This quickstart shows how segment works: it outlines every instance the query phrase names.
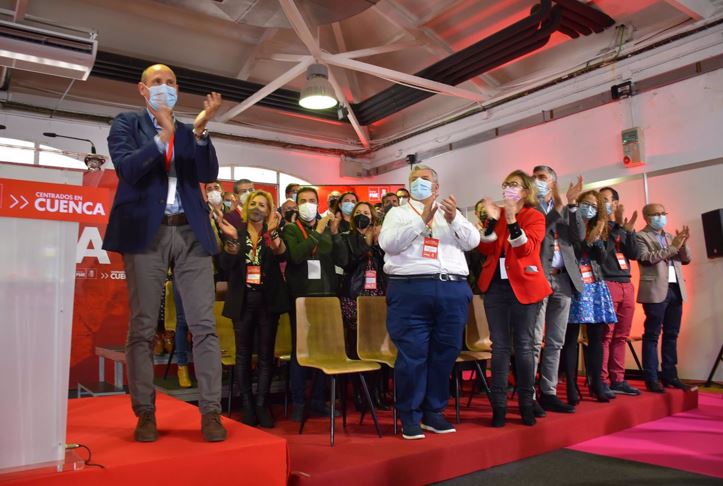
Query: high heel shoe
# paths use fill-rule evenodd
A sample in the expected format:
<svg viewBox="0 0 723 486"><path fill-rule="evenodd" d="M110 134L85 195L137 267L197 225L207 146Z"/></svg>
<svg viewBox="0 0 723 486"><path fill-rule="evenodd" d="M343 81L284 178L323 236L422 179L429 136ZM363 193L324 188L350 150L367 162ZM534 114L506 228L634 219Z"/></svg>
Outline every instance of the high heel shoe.
<svg viewBox="0 0 723 486"><path fill-rule="evenodd" d="M606 403L610 402L610 399L606 395L603 388L599 386L594 387L590 387L590 394L591 398L595 398L597 402Z"/></svg>
<svg viewBox="0 0 723 486"><path fill-rule="evenodd" d="M572 388L568 388L567 393L567 403L572 406L576 406L580 403L580 399L576 389L573 386Z"/></svg>
<svg viewBox="0 0 723 486"><path fill-rule="evenodd" d="M536 420L534 412L534 406L531 404L527 405L520 405L519 407L523 425L532 426L536 424Z"/></svg>

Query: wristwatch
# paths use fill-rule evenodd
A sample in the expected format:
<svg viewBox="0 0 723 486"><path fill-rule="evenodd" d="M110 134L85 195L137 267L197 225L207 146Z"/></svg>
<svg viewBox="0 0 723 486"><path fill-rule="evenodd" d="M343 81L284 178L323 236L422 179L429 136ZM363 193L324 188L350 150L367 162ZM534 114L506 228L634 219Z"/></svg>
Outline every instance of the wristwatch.
<svg viewBox="0 0 723 486"><path fill-rule="evenodd" d="M208 138L208 131L209 130L205 129L199 134L197 134L194 130L194 135L196 139L196 140L201 141L199 140L204 140Z"/></svg>

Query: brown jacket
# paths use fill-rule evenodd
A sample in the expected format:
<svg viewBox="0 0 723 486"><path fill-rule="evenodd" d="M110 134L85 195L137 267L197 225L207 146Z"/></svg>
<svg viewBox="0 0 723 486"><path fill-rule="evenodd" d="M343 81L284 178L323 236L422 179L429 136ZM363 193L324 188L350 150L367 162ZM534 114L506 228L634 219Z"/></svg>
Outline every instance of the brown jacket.
<svg viewBox="0 0 723 486"><path fill-rule="evenodd" d="M656 231L648 225L644 229L636 234L636 238L639 249L639 255L638 259L640 274L640 280L637 299L637 303L659 303L664 301L668 291L668 271L669 261L672 261L675 270L676 278L680 288L682 298L685 302L687 296L681 266L689 264L691 260L689 248L685 244L678 250L671 245L673 237L670 233L664 232L667 244L665 248L661 245Z"/></svg>

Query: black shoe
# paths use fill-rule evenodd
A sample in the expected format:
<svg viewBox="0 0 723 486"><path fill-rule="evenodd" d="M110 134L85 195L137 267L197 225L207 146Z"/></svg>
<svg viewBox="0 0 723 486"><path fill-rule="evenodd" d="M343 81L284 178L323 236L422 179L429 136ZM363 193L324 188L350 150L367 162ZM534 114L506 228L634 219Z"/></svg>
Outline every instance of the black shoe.
<svg viewBox="0 0 723 486"><path fill-rule="evenodd" d="M575 413L575 407L564 403L555 395L542 394L539 399L539 404L544 410L552 412L561 413Z"/></svg>
<svg viewBox="0 0 723 486"><path fill-rule="evenodd" d="M610 388L613 393L622 395L637 396L641 394L640 390L636 388L631 385L626 381L621 382L613 383Z"/></svg>
<svg viewBox="0 0 723 486"><path fill-rule="evenodd" d="M600 395L601 394L610 400L614 399L616 398L616 394L610 389L607 383L601 383L600 388L599 386L600 391Z"/></svg>
<svg viewBox="0 0 723 486"><path fill-rule="evenodd" d="M506 423L506 407L493 407L493 415L492 419L491 426L497 428L504 427Z"/></svg>
<svg viewBox="0 0 723 486"><path fill-rule="evenodd" d="M651 392L656 393L664 393L664 389L658 381L647 381L645 382L646 386L646 389Z"/></svg>
<svg viewBox="0 0 723 486"><path fill-rule="evenodd" d="M580 399L576 389L575 387L568 387L567 394L567 403L572 406L576 406L580 403Z"/></svg>
<svg viewBox="0 0 723 486"><path fill-rule="evenodd" d="M546 414L545 410L537 401L533 401L533 404L532 404L534 416L537 418L542 418L546 416Z"/></svg>
<svg viewBox="0 0 723 486"><path fill-rule="evenodd" d="M522 423L528 426L532 426L536 424L536 420L534 412L534 405L520 405L519 410L520 408L520 414L522 418Z"/></svg>
<svg viewBox="0 0 723 486"><path fill-rule="evenodd" d="M663 380L662 382L662 386L667 388L671 388L680 389L687 392L692 390L693 388L692 386L682 383L678 378L674 378L674 379L669 381Z"/></svg>
<svg viewBox="0 0 723 486"><path fill-rule="evenodd" d="M274 428L274 420L269 410L266 406L261 405L257 405L255 411L259 426L265 428Z"/></svg>

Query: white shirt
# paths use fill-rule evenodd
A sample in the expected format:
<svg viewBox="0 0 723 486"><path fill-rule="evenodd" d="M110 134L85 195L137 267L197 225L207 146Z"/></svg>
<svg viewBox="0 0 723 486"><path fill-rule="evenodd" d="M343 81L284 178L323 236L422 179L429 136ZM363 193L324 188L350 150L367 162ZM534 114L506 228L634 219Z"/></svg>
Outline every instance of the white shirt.
<svg viewBox="0 0 723 486"><path fill-rule="evenodd" d="M448 224L440 207L431 221L432 237L439 240L437 259L422 257L423 240L428 236L426 227L420 215L424 207L423 203L410 199L407 205L392 208L385 216L378 243L385 252L384 272L390 275L415 275L444 273L468 276L468 268L464 253L478 246L480 239L479 230L458 211L452 223Z"/></svg>

